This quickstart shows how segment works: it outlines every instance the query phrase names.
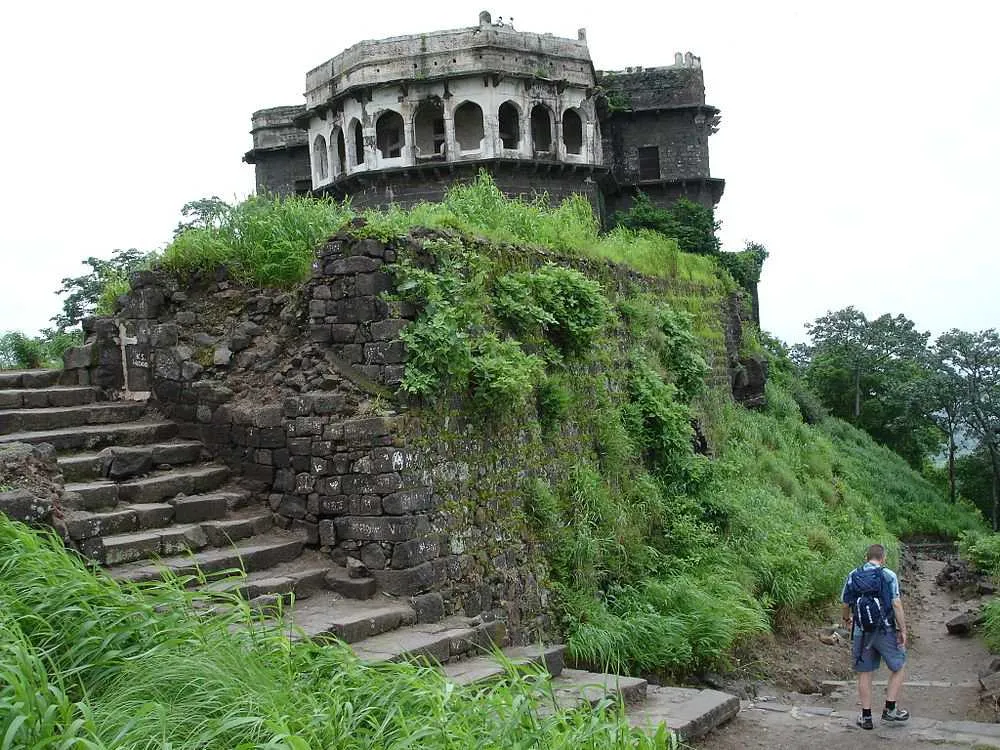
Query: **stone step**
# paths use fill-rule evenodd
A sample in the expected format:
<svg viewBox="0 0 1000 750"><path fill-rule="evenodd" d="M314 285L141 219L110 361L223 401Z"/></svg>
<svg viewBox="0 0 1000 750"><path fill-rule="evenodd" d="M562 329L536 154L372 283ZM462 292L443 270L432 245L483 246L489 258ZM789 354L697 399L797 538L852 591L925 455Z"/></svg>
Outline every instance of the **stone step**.
<svg viewBox="0 0 1000 750"><path fill-rule="evenodd" d="M0 411L0 435L28 431L48 431L79 427L89 425L102 425L134 421L142 417L146 410L146 402L132 401L102 402L77 406L24 409L9 409Z"/></svg>
<svg viewBox="0 0 1000 750"><path fill-rule="evenodd" d="M193 521L188 524L172 525L176 519L174 506L168 503L122 505L117 510L102 512L68 511L64 518L70 538L79 542L86 542L82 546L89 550L99 550L96 554L86 554L92 559L112 564L109 560L104 559L99 551L107 546L114 547L119 536L135 536L137 532L159 535L169 540L175 529L189 525L197 525L202 533L192 538L199 542L204 536L204 542L200 546L222 547L231 545L235 542L259 534L264 534L273 528L273 519L270 511L260 510L237 511L233 516L218 520ZM160 555L172 554L191 547L181 547L174 551L167 551L165 547L154 553ZM138 560L145 556L133 556L128 561ZM104 537L106 544L99 541L98 537Z"/></svg>
<svg viewBox="0 0 1000 750"><path fill-rule="evenodd" d="M172 439L178 432L177 424L165 421L138 421L129 423L85 426L64 429L18 432L0 436L0 444L15 442L23 442L32 444L51 443L57 451L92 450L114 445L139 445Z"/></svg>
<svg viewBox="0 0 1000 750"><path fill-rule="evenodd" d="M135 446L110 446L116 453L149 455L154 466L159 467L166 465L175 466L195 463L200 459L203 446L199 441L177 441ZM58 461L66 482L72 482L101 479L103 459L100 452L87 452L60 456Z"/></svg>
<svg viewBox="0 0 1000 750"><path fill-rule="evenodd" d="M297 602L288 614L289 623L295 628L289 634L293 639L306 638L313 639L336 638L349 643L356 643L415 622L416 613L410 606L389 598L377 599L373 601L360 601L343 598L333 594L320 597L313 597L303 602Z"/></svg>
<svg viewBox="0 0 1000 750"><path fill-rule="evenodd" d="M201 523L201 527L205 532L211 545L219 547L230 545L238 541L257 535L266 533L273 528L273 516L269 510L259 509L247 509L228 514L225 518L214 520L207 520ZM229 493L219 493L228 498Z"/></svg>
<svg viewBox="0 0 1000 750"><path fill-rule="evenodd" d="M20 370L0 371L0 388L7 389L30 389L47 388L57 385L63 374L63 370L54 370L37 369L35 370Z"/></svg>
<svg viewBox="0 0 1000 750"><path fill-rule="evenodd" d="M740 709L740 702L737 697L720 691L660 686L648 686L644 703L627 708L628 722L633 726L652 732L665 723L679 741L685 743L700 737L736 716Z"/></svg>
<svg viewBox="0 0 1000 750"><path fill-rule="evenodd" d="M0 389L0 409L22 409L77 406L94 403L97 399L98 389L87 386L53 386L53 387L34 389Z"/></svg>
<svg viewBox="0 0 1000 750"><path fill-rule="evenodd" d="M178 576L196 576L199 571L205 575L228 570L258 571L267 569L275 565L293 560L302 553L306 535L288 532L272 532L240 541L229 547L204 550L193 555L188 554L166 557L154 563L132 563L108 570L111 577L121 582L137 583L158 580L166 573ZM191 585L198 584L198 580L190 580Z"/></svg>
<svg viewBox="0 0 1000 750"><path fill-rule="evenodd" d="M165 503L133 504L113 510L93 512L74 510L65 512L64 518L70 538L79 541L107 535L119 534L164 527L173 522L174 507Z"/></svg>
<svg viewBox="0 0 1000 750"><path fill-rule="evenodd" d="M434 623L426 623L406 626L394 631L368 638L354 645L355 654L363 661L369 663L394 662L417 659L443 664L462 656L481 656L503 646L506 638L506 630L503 621L495 621L487 623L478 622L462 617L449 617Z"/></svg>
<svg viewBox="0 0 1000 750"><path fill-rule="evenodd" d="M607 700L628 704L637 703L644 700L647 692L647 681L639 678L571 669L564 669L558 678L553 679L551 684L556 703L562 707L570 709L585 703L595 708L601 701Z"/></svg>
<svg viewBox="0 0 1000 750"><path fill-rule="evenodd" d="M107 566L112 566L160 557L198 551L208 545L207 536L198 524L173 524L162 528L127 534L115 534L86 540L80 544L81 553L86 557Z"/></svg>
<svg viewBox="0 0 1000 750"><path fill-rule="evenodd" d="M76 493L83 508L88 509L115 507L118 502L143 503L154 503L175 498L179 495L193 496L215 490L228 480L229 468L220 465L206 464L192 467L182 467L152 474L146 477L119 483L106 479L69 483L64 486L67 493ZM195 516L206 511L203 506L213 503L220 505L224 516L227 501L216 498L210 501L185 497L174 502L187 510L178 509L176 521L183 523L221 517L221 515L209 515Z"/></svg>
<svg viewBox="0 0 1000 750"><path fill-rule="evenodd" d="M486 656L476 656L442 665L442 670L448 680L458 685L467 685L492 680L507 674L511 668L541 667L553 677L558 677L564 669L564 645L541 646L541 645L506 648L502 650L502 661L495 654Z"/></svg>
<svg viewBox="0 0 1000 750"><path fill-rule="evenodd" d="M233 594L247 600L254 600L267 595L294 595L296 601L307 599L315 593L325 589L325 576L329 568L320 566L316 567L307 567L282 571L280 566L271 569L208 584L202 589L209 593Z"/></svg>

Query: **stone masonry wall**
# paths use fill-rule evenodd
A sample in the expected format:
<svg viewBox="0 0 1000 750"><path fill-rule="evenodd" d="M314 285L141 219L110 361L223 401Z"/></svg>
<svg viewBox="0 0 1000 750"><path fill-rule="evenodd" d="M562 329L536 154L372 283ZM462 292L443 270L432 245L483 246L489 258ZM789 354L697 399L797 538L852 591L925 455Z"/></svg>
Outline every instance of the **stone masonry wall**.
<svg viewBox="0 0 1000 750"><path fill-rule="evenodd" d="M279 525L305 529L312 544L329 554L335 562L368 568L385 593L414 598L415 604L436 611L505 619L514 642L535 638L547 623L544 555L517 521L523 476L544 471L545 459L517 429L493 434L453 407L438 411L410 406L395 393L404 373L406 351L399 335L418 312L408 305L386 299L393 277L386 271L403 245L358 238L344 231L319 249L310 281L291 291L246 289L231 281L223 268L212 278L185 283L151 272L138 273L117 317L87 322L88 343L66 355L69 378L100 385L122 397L140 397L148 390L151 406L180 423L182 435L201 439L212 454L227 462L272 510ZM575 261L587 272L624 287L637 282L664 284L597 261ZM714 364L717 376L724 379L736 353ZM560 259L532 250L538 263ZM399 241L421 246L421 234Z"/></svg>

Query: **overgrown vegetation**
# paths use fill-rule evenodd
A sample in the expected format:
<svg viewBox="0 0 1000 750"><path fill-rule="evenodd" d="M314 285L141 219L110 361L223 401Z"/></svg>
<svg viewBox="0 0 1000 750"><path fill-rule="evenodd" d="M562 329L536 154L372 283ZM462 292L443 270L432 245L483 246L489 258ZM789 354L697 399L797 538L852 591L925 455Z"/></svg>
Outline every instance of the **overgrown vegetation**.
<svg viewBox="0 0 1000 750"><path fill-rule="evenodd" d="M28 336L18 331L6 332L0 336L0 369L32 369L46 367L62 367L62 354L66 349L82 343L82 333L78 331L67 331L44 328L38 336Z"/></svg>
<svg viewBox="0 0 1000 750"><path fill-rule="evenodd" d="M362 665L345 645L288 642L288 626L267 629L240 598L215 595L220 614L211 618L193 611L205 598L174 581L138 589L123 588L106 577L96 577L53 536L38 534L0 515L0 744L7 748L77 748L85 750L160 748L311 750L315 748L566 748L668 748L665 731L652 738L631 730L613 705L605 712L555 710L547 681L539 674L520 676L513 672L497 682L456 690L436 669L403 664Z"/></svg>
<svg viewBox="0 0 1000 750"><path fill-rule="evenodd" d="M395 268L399 292L423 311L405 333L410 354L404 388L438 403L461 395L487 414L490 441L529 430L546 464L522 486L527 524L544 549L571 656L603 668L681 674L718 665L738 640L765 631L781 610L807 611L838 594L844 577L869 542L879 540L894 549L896 535L957 533L983 526L972 508L953 508L897 455L846 423L825 417L787 357L773 354L776 376L768 387L769 407L764 413L750 412L704 389L715 339L694 334L695 322L720 330L719 285L685 295L542 264L514 250L440 238L426 243L422 253L404 254ZM711 459L696 452L695 423L706 432L716 455ZM803 403L814 426L804 423Z"/></svg>
<svg viewBox="0 0 1000 750"><path fill-rule="evenodd" d="M142 256L142 262L157 264L179 275L213 271L224 265L234 277L247 283L282 286L299 282L309 275L316 245L355 218L365 218L366 225L357 230L360 235L386 239L403 236L415 227L454 230L465 235L482 237L495 242L545 248L572 255L623 263L644 274L700 284L732 283L720 280L716 260L681 251L688 239L706 231L702 207L693 204L666 234L639 227L621 227L603 235L588 201L576 195L553 206L544 194L530 201L506 198L485 171L471 184L453 186L441 203L423 203L406 210L395 207L367 210L360 215L347 204L306 197L252 197L234 206L214 198L187 203L173 240L160 256ZM83 283L71 284L71 289L90 289L90 280L105 274L110 282L120 286L121 272L90 263L95 270ZM707 231L713 231L710 215ZM117 270L123 264L111 262Z"/></svg>

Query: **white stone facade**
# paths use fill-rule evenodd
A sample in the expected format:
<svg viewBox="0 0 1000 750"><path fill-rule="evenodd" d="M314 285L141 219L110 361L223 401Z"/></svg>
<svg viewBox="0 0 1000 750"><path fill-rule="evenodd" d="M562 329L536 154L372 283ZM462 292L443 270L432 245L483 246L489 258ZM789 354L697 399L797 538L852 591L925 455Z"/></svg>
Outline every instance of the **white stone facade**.
<svg viewBox="0 0 1000 750"><path fill-rule="evenodd" d="M488 75L438 82L413 82L404 87L395 84L371 89L371 100L359 102L353 97L342 99L335 114L332 108L310 118L308 131L314 190L357 171L388 169L437 161L450 162L474 159L531 159L600 165L602 156L600 129L592 101L584 87L559 87L552 82L493 77Z"/></svg>

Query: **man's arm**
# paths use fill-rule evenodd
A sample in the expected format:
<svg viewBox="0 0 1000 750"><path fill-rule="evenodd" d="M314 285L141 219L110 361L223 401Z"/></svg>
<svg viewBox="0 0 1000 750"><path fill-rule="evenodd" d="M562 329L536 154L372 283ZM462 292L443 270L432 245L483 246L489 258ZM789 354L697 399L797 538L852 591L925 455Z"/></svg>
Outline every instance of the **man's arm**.
<svg viewBox="0 0 1000 750"><path fill-rule="evenodd" d="M898 639L901 646L905 648L907 645L907 628L901 599L897 597L892 603L898 635Z"/></svg>

